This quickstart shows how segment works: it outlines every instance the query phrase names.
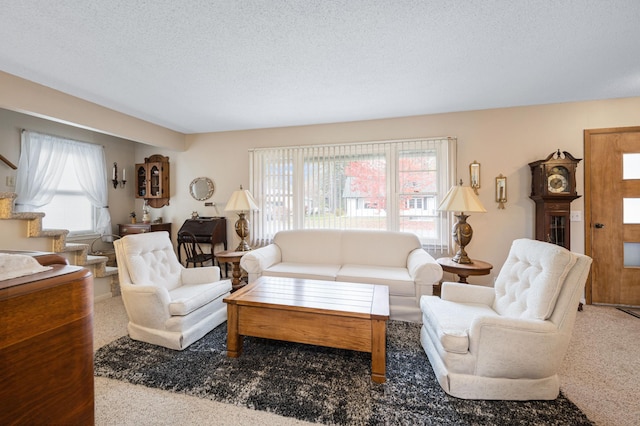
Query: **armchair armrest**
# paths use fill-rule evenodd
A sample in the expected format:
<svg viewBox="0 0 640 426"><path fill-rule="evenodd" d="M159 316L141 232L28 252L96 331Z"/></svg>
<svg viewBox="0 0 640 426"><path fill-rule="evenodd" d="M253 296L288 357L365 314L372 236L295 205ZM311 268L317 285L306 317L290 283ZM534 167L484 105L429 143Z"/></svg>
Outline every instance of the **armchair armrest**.
<svg viewBox="0 0 640 426"><path fill-rule="evenodd" d="M121 285L123 299L130 322L146 327L157 328L164 328L164 322L171 317L169 310L170 296L168 290L162 287L137 285Z"/></svg>
<svg viewBox="0 0 640 426"><path fill-rule="evenodd" d="M443 282L441 289L441 299L459 303L475 303L492 306L495 296L495 291L493 287L489 287L459 283L449 282Z"/></svg>
<svg viewBox="0 0 640 426"><path fill-rule="evenodd" d="M250 274L257 274L257 276L261 275L262 271L277 263L281 262L281 252L279 247L275 244L270 244L268 245L249 252L243 256L240 262L241 267Z"/></svg>
<svg viewBox="0 0 640 426"><path fill-rule="evenodd" d="M208 267L190 268L182 268L181 278L183 285L188 285L208 283L219 281L221 278L220 268L216 266L206 266Z"/></svg>
<svg viewBox="0 0 640 426"><path fill-rule="evenodd" d="M556 325L549 321L503 317L478 317L473 321L469 330L469 352L477 355L476 374L489 377L534 378L549 377L556 373L563 358L570 336L560 333Z"/></svg>

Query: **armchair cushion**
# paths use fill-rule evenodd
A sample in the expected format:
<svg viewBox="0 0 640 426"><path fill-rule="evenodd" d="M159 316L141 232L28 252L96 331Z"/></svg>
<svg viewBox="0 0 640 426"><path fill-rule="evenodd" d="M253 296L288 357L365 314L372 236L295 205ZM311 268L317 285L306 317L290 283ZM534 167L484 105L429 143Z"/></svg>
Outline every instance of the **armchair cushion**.
<svg viewBox="0 0 640 426"><path fill-rule="evenodd" d="M444 350L451 353L466 354L469 350L469 337L470 325L477 316L498 316L498 314L486 305L474 303L466 303L462 304L441 299L436 296L422 296L420 303L420 308L424 314L425 325L435 331L438 339Z"/></svg>
<svg viewBox="0 0 640 426"><path fill-rule="evenodd" d="M223 295L229 292L228 280L223 281L203 284L184 285L169 292L171 299L169 306L169 313L172 315L186 315L207 304Z"/></svg>
<svg viewBox="0 0 640 426"><path fill-rule="evenodd" d="M537 319L543 320L548 319L553 311L558 296L568 273L577 260L570 252L559 246L551 244L546 244L541 247L535 240L520 239L513 242L509 255L496 279L494 309L499 314L507 317Z"/></svg>

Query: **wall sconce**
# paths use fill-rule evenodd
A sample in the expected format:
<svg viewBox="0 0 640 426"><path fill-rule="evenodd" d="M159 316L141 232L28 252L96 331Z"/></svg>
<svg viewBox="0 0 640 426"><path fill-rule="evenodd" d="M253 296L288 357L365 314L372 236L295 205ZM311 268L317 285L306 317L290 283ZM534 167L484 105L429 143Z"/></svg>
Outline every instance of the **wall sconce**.
<svg viewBox="0 0 640 426"><path fill-rule="evenodd" d="M118 186L119 183L121 188L125 188L124 187L126 183L126 170L124 167L122 170L122 180L118 182L118 170L117 163L115 162L113 163L112 176L112 183L115 190Z"/></svg>
<svg viewBox="0 0 640 426"><path fill-rule="evenodd" d="M470 177L470 186L473 190L476 195L478 195L478 190L481 186L480 175L480 164L475 161L469 165Z"/></svg>
<svg viewBox="0 0 640 426"><path fill-rule="evenodd" d="M496 194L496 201L498 204L498 209L505 209L505 205L503 204L507 202L507 178L501 174L494 179L496 184L495 188Z"/></svg>

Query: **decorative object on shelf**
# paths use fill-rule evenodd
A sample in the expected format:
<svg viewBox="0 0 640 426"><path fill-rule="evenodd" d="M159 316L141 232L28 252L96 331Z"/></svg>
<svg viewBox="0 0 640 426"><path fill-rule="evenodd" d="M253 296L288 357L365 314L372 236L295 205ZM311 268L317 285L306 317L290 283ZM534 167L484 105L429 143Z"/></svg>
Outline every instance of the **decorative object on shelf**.
<svg viewBox="0 0 640 426"><path fill-rule="evenodd" d="M462 180L460 180L460 185L452 187L438 207L439 211L461 212L455 216L459 219L452 229L452 233L454 241L459 247L458 251L452 259L453 262L465 264L471 264L473 262L466 253L465 248L470 242L472 238L473 232L472 228L465 220L470 216L465 214L465 212L487 212L483 206L478 197L471 188L462 185Z"/></svg>
<svg viewBox="0 0 640 426"><path fill-rule="evenodd" d="M119 188L124 188L126 183L126 170L124 167L122 170L122 180L118 181L118 171L117 162L113 162L112 177L112 183L115 190L119 185L121 187Z"/></svg>
<svg viewBox="0 0 640 426"><path fill-rule="evenodd" d="M191 215L191 219L195 219L194 220L199 218L199 213L196 211L192 211Z"/></svg>
<svg viewBox="0 0 640 426"><path fill-rule="evenodd" d="M246 212L257 210L259 210L253 197L249 191L243 189L241 185L239 190L233 192L233 193L225 208L225 211L234 211L238 213L239 218L234 226L237 234L241 240L235 251L249 251L251 249L246 240L250 236L249 222L245 217Z"/></svg>
<svg viewBox="0 0 640 426"><path fill-rule="evenodd" d="M158 208L169 205L170 195L170 176L169 157L158 155L153 155L145 159L145 163L135 164L135 197L147 200L147 205L154 208Z"/></svg>
<svg viewBox="0 0 640 426"><path fill-rule="evenodd" d="M577 165L581 160L574 157L569 153L558 149L544 159L529 163L532 175L531 193L530 198L536 203L535 236L537 240L549 242L570 249L570 203L581 196L577 194L576 185L576 171Z"/></svg>
<svg viewBox="0 0 640 426"><path fill-rule="evenodd" d="M147 200L145 200L144 203L143 210L142 223L143 223L147 224L151 222L151 217L149 213Z"/></svg>
<svg viewBox="0 0 640 426"><path fill-rule="evenodd" d="M203 201L208 199L214 194L215 190L215 186L214 182L210 179L206 177L198 177L191 182L189 186L189 191L191 196L195 199L199 201Z"/></svg>
<svg viewBox="0 0 640 426"><path fill-rule="evenodd" d="M475 161L469 165L470 179L470 186L473 190L476 195L478 195L478 190L481 186L480 173L480 164Z"/></svg>
<svg viewBox="0 0 640 426"><path fill-rule="evenodd" d="M136 224L137 222L136 216L135 212L131 212L129 216L130 216L130 220L131 224Z"/></svg>
<svg viewBox="0 0 640 426"><path fill-rule="evenodd" d="M505 205L504 205L507 201L507 178L501 174L495 178L496 201L498 204L498 209L505 209Z"/></svg>

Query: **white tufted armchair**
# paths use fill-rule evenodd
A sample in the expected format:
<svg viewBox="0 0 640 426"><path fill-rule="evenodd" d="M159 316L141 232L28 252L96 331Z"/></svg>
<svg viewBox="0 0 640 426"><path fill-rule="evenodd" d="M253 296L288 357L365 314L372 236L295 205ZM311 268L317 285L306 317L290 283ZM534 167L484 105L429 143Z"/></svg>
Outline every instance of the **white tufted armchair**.
<svg viewBox="0 0 640 426"><path fill-rule="evenodd" d="M130 338L181 351L227 319L226 308L223 298L230 294L231 284L229 280L220 280L220 267L184 268L178 261L167 232L154 232L150 233L128 235L119 240L114 241L122 297L129 320L128 329Z"/></svg>
<svg viewBox="0 0 640 426"><path fill-rule="evenodd" d="M584 255L573 253L561 247L543 242L525 239L514 240L507 259L496 280L494 288L446 282L442 285L441 297L423 296L420 303L423 323L420 340L441 386L450 395L465 399L544 400L555 399L559 393L559 380L557 372L568 347L579 303L590 268L591 259Z"/></svg>

